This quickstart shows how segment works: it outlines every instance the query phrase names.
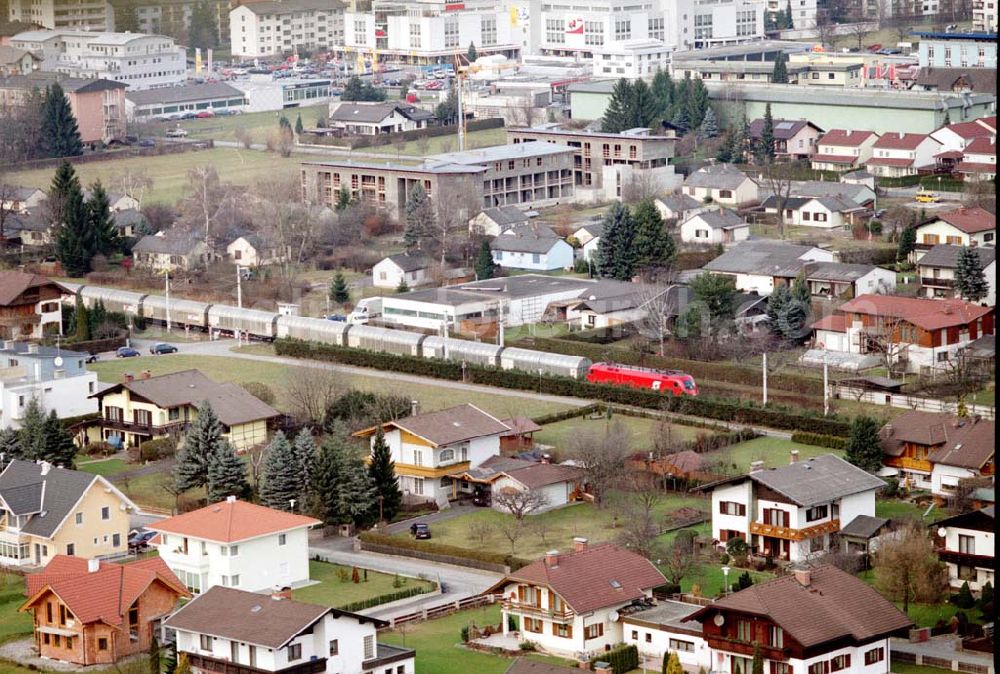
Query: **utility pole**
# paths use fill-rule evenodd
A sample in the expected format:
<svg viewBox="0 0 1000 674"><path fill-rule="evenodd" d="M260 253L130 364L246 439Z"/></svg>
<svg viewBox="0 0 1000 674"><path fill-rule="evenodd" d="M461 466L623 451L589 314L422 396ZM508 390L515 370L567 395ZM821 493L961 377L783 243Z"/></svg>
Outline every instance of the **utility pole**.
<svg viewBox="0 0 1000 674"><path fill-rule="evenodd" d="M443 359L448 361L449 357L449 318L446 313L442 321L443 337Z"/></svg>
<svg viewBox="0 0 1000 674"><path fill-rule="evenodd" d="M505 346L504 323L504 312L503 301L502 299L498 301L498 344L501 348Z"/></svg>
<svg viewBox="0 0 1000 674"><path fill-rule="evenodd" d="M238 264L236 265L237 285L237 304L238 308L242 308L242 288L241 284L242 272L242 267Z"/></svg>
<svg viewBox="0 0 1000 674"><path fill-rule="evenodd" d="M766 351L763 355L762 366L763 397L763 405L766 406L768 402L768 381L767 379L768 375L767 354Z"/></svg>
<svg viewBox="0 0 1000 674"><path fill-rule="evenodd" d="M823 370L823 386L824 408L824 416L829 416L829 391L828 368L828 363L825 350L824 349Z"/></svg>
<svg viewBox="0 0 1000 674"><path fill-rule="evenodd" d="M171 328L170 298L169 271L165 271L165 309L166 327L166 331L169 332Z"/></svg>

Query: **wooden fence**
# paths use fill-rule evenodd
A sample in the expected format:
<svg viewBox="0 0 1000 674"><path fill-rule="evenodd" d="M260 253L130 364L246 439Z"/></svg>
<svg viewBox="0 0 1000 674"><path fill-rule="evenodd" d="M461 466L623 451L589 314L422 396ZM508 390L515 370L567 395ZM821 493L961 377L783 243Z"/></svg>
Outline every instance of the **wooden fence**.
<svg viewBox="0 0 1000 674"><path fill-rule="evenodd" d="M958 406L956 402L949 401L933 398L926 398L899 393L891 393L883 391L866 390L861 388L835 384L832 388L833 396L845 399L853 399L858 401L900 408L932 412L958 413ZM970 416L979 415L984 419L995 420L995 408L990 406L967 404L966 408Z"/></svg>
<svg viewBox="0 0 1000 674"><path fill-rule="evenodd" d="M398 625L413 622L420 622L445 616L461 610L493 604L497 600L493 594L487 595L478 595L448 602L437 606L422 609L418 611L389 619L389 629L394 628Z"/></svg>

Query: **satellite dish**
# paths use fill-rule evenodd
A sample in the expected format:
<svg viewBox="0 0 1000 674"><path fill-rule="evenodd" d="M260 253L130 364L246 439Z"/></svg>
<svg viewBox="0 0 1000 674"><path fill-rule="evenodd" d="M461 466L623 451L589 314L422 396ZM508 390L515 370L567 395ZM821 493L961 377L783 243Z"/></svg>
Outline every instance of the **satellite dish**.
<svg viewBox="0 0 1000 674"><path fill-rule="evenodd" d="M943 538L946 537L947 533L947 529L944 527L939 527L937 531L938 535Z"/></svg>
<svg viewBox="0 0 1000 674"><path fill-rule="evenodd" d="M620 614L616 611L613 611L609 613L608 617L609 621L613 622L617 622L620 618Z"/></svg>
<svg viewBox="0 0 1000 674"><path fill-rule="evenodd" d="M716 626L721 627L725 622L725 616L720 613L715 616L713 621Z"/></svg>
<svg viewBox="0 0 1000 674"><path fill-rule="evenodd" d="M64 362L62 357L60 356L56 356L53 361L53 362L56 367L62 367L62 366Z"/></svg>

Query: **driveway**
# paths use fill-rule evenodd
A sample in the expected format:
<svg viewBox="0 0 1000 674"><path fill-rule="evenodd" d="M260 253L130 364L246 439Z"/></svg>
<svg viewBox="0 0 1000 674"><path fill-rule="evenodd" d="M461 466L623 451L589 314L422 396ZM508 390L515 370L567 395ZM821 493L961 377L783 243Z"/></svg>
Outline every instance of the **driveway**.
<svg viewBox="0 0 1000 674"><path fill-rule="evenodd" d="M411 518L390 524L380 531L392 535L408 532L411 524L418 522L429 524L446 521L478 510L478 508L464 501L450 505L449 508L435 512Z"/></svg>

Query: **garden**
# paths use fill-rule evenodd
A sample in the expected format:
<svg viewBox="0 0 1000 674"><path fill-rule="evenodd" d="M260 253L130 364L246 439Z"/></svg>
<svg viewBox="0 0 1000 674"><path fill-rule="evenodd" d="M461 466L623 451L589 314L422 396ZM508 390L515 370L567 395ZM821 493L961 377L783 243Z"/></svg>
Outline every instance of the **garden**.
<svg viewBox="0 0 1000 674"><path fill-rule="evenodd" d="M328 606L345 610L355 611L434 591L437 584L428 580L384 573L313 560L309 564L310 579L315 583L293 591L293 599L300 601Z"/></svg>

